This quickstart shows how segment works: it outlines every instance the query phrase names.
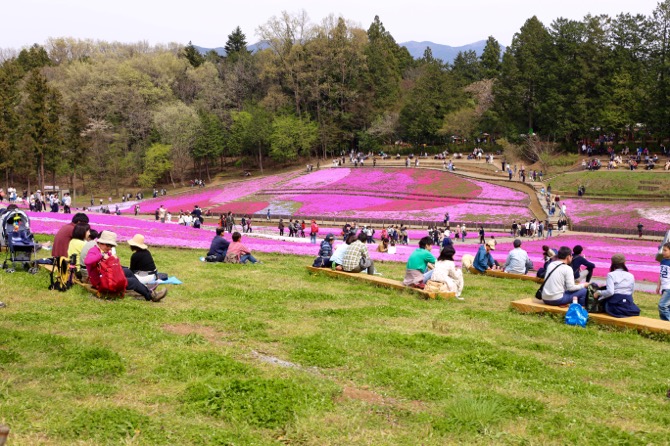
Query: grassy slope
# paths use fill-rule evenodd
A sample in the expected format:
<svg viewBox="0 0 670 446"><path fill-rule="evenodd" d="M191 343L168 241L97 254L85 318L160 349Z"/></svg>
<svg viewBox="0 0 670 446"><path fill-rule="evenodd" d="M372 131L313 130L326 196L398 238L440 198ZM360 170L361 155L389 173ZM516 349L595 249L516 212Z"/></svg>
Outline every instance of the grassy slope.
<svg viewBox="0 0 670 446"><path fill-rule="evenodd" d="M626 171L622 170L612 171L600 170L591 172L586 171L561 175L550 180L552 191L559 193L564 192L576 195L578 186L584 185L588 196L605 194L613 196L630 197L650 195L659 196L670 196L670 176L667 172L659 170L654 172L642 171ZM638 189L642 186L659 187L659 189L650 191Z"/></svg>
<svg viewBox="0 0 670 446"><path fill-rule="evenodd" d="M465 301L421 301L412 296L359 283L308 275L303 268L310 258L262 254L263 266L200 264L195 251L154 249L160 269L178 275L186 284L172 288L165 301L157 305L131 299L112 302L95 300L78 287L66 293L48 292L48 275L0 274L1 298L10 305L0 311L0 422L10 425L14 444L209 444L310 444L441 445L447 443L498 444L665 444L670 436L670 414L667 407L670 361L667 340L589 326L586 330L569 327L549 316L522 315L509 310L509 300L533 294L536 284L466 275ZM657 297L641 294L635 296L646 315L654 316ZM385 277L402 278L403 264L378 264ZM301 367L281 367L259 359L255 352L293 362ZM128 259L128 249L118 249L123 261Z"/></svg>

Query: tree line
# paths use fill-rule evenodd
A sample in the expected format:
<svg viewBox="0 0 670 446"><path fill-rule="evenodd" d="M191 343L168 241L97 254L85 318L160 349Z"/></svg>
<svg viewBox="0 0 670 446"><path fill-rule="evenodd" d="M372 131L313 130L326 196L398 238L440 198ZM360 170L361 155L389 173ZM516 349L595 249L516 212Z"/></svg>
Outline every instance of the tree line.
<svg viewBox="0 0 670 446"><path fill-rule="evenodd" d="M86 189L116 189L124 177L145 188L161 182L182 182L192 175L207 179L231 160L252 163L262 170L266 162L285 163L304 157L331 157L350 150L372 151L402 141L416 148L424 145L437 146L493 135L514 140L528 133L569 146L580 140L606 134L616 139L643 136L662 140L670 135L670 0L659 4L650 15L587 16L579 21L558 18L547 26L534 17L527 19L503 54L498 40L489 36L483 53L461 52L450 65L436 59L427 47L421 59L413 59L405 48L399 45L377 16L365 31L340 17L329 16L317 24L310 23L305 13L283 13L260 26L256 32L267 47L254 53L248 52L246 36L238 26L227 38L224 57L214 52L200 54L194 45L125 44L55 37L14 54L0 51L0 167L7 185L18 182L34 189L67 177L70 187L81 183Z"/></svg>

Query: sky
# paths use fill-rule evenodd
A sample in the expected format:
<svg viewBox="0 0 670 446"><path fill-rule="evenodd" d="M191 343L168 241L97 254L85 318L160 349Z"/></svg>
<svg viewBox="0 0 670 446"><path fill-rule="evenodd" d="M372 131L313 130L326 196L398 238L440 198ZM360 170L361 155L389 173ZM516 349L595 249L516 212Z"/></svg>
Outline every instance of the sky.
<svg viewBox="0 0 670 446"><path fill-rule="evenodd" d="M4 19L0 31L0 49L19 49L36 43L44 44L49 37L69 37L130 43L144 41L154 44L175 42L185 44L191 41L196 45L208 48L224 46L228 36L236 26L240 26L250 44L258 41L257 28L282 12L295 13L306 11L312 23L319 23L330 14L343 17L367 30L376 14L397 42L413 41L425 41L454 46L460 46L494 36L502 45L510 45L513 36L527 19L535 15L547 26L558 17L579 20L589 13L593 15L606 14L613 17L623 12L650 16L658 4L657 0L564 0L559 1L537 0L383 0L340 0L336 1L298 0L244 0L240 1L184 0L3 0L0 10Z"/></svg>

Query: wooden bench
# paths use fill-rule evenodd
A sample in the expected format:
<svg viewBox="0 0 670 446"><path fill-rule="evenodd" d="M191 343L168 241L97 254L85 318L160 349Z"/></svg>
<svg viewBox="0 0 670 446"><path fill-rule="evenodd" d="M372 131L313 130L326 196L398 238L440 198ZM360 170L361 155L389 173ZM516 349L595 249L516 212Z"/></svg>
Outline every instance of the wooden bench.
<svg viewBox="0 0 670 446"><path fill-rule="evenodd" d="M638 316L623 318L616 318L606 314L598 313L590 313L588 319L603 325L609 325L641 331L670 334L670 322L646 317ZM521 313L541 313L545 312L557 314L565 314L568 308L564 307L552 306L540 303L534 298L527 298L522 300L512 301L511 306Z"/></svg>
<svg viewBox="0 0 670 446"><path fill-rule="evenodd" d="M470 267L469 270L472 274L477 274L489 276L491 277L502 278L530 281L537 283L543 283L544 279L534 276L525 275L521 274L515 274L507 273L503 271L495 270L488 270L483 273L473 267Z"/></svg>
<svg viewBox="0 0 670 446"><path fill-rule="evenodd" d="M432 293L416 288L404 286L402 282L385 278L379 276L362 273L349 273L341 271L333 270L329 268L319 268L307 266L307 270L313 273L318 273L327 275L333 277L341 277L363 281L367 282L380 287L402 290L412 292L420 295L426 299L443 299L455 297L455 293Z"/></svg>

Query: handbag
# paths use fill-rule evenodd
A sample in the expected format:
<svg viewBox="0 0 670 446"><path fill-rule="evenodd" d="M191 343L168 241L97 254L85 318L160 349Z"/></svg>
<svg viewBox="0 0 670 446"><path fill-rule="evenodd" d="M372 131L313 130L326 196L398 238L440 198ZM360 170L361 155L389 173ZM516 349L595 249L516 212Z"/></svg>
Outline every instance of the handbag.
<svg viewBox="0 0 670 446"><path fill-rule="evenodd" d="M313 263L312 267L320 268L324 267L324 258L320 256L316 257Z"/></svg>
<svg viewBox="0 0 670 446"><path fill-rule="evenodd" d="M535 294L535 298L539 300L542 300L542 294L544 285L552 274L561 266L559 265L553 269L547 276L542 284Z"/></svg>

